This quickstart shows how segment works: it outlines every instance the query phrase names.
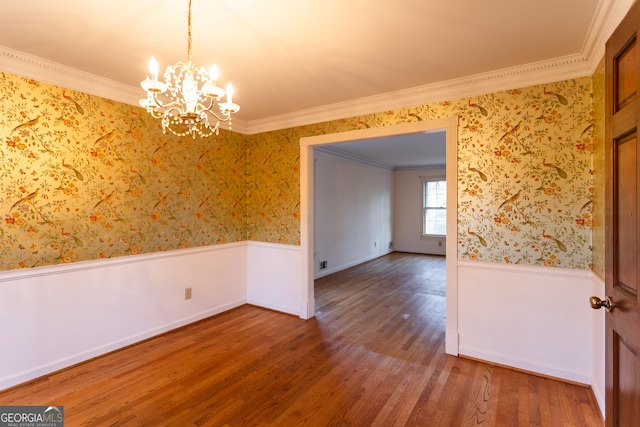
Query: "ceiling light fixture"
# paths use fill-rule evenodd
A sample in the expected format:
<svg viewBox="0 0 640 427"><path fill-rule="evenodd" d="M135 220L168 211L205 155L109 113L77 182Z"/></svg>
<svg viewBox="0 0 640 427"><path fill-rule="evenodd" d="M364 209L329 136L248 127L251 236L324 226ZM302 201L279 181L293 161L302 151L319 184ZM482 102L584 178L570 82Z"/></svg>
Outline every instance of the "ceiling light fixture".
<svg viewBox="0 0 640 427"><path fill-rule="evenodd" d="M194 139L197 133L201 137L207 137L214 133L218 135L220 122L228 122L231 130L231 115L239 111L239 105L232 102L233 87L229 81L226 91L216 85L219 71L214 64L209 72L203 67L191 62L191 0L188 0L188 53L186 62L179 62L172 66L168 66L164 74L165 83L158 81L158 64L155 58L151 57L149 64L151 78L147 77L141 84L142 88L147 92L147 96L138 102L155 118L162 119L162 125L164 134L168 131L178 136L191 135ZM210 117L215 118L215 125L209 122ZM221 101L226 92L226 102Z"/></svg>

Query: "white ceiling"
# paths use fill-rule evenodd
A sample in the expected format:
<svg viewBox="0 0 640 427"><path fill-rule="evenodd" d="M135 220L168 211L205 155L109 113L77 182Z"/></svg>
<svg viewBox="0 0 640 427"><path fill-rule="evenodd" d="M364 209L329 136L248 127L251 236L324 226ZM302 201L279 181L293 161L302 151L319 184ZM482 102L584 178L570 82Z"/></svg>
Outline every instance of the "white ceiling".
<svg viewBox="0 0 640 427"><path fill-rule="evenodd" d="M444 130L433 132L424 132L395 136L372 138L315 147L317 150L344 157L363 163L379 167L398 170L407 169L418 169L440 167L446 165L446 132Z"/></svg>
<svg viewBox="0 0 640 427"><path fill-rule="evenodd" d="M216 62L221 71L221 82L232 81L236 90L234 100L242 106L235 120L247 133L329 119L425 103L447 91L447 99L492 91L499 80L506 89L527 84L527 72L547 81L590 74L602 56L606 38L628 10L632 0L547 0L525 1L503 0L193 0L193 61L206 66ZM187 0L0 0L0 69L131 103L144 96L138 83L146 77L149 56L155 55L162 67L187 59ZM109 90L124 94L109 96Z"/></svg>

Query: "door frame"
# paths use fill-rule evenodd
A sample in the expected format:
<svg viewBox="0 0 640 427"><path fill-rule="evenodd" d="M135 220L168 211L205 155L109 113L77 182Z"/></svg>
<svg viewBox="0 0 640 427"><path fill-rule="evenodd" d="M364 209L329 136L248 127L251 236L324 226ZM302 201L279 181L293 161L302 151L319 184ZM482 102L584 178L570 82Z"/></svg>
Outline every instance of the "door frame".
<svg viewBox="0 0 640 427"><path fill-rule="evenodd" d="M458 296L457 263L457 158L458 132L458 116L444 118L343 132L300 138L300 210L301 232L301 298L300 317L306 320L315 316L314 277L314 159L313 150L315 146L347 142L356 140L444 130L446 134L446 168L447 190L447 228L446 251L446 315L445 352L452 355L458 355Z"/></svg>

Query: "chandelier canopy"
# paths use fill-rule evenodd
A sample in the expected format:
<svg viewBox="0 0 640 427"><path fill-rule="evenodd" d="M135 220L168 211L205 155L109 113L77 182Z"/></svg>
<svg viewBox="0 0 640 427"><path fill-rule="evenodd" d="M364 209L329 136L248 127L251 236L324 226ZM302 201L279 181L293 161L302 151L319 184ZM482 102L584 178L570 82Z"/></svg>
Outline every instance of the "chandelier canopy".
<svg viewBox="0 0 640 427"><path fill-rule="evenodd" d="M179 62L166 68L164 75L165 82L158 81L158 63L152 55L149 65L150 76L141 82L141 85L148 95L138 102L155 118L161 119L164 134L168 131L178 136L191 135L194 139L197 135L204 137L219 133L220 122L228 122L231 130L231 115L239 111L239 105L232 102L233 87L229 81L226 90L217 86L218 72L217 66L213 65L208 73L204 67L191 62L191 0L188 0L188 49L186 62ZM221 101L226 93L226 102Z"/></svg>

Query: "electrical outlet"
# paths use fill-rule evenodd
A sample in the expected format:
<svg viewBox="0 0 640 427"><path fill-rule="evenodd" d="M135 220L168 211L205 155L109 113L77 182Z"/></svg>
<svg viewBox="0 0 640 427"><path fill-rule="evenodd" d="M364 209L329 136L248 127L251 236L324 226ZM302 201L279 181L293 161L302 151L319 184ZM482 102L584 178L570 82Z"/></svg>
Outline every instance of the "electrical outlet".
<svg viewBox="0 0 640 427"><path fill-rule="evenodd" d="M185 300L188 300L192 298L192 289L190 286L189 288L185 288Z"/></svg>
<svg viewBox="0 0 640 427"><path fill-rule="evenodd" d="M326 260L322 261L320 261L319 268L320 270L325 269L328 267L328 261Z"/></svg>

